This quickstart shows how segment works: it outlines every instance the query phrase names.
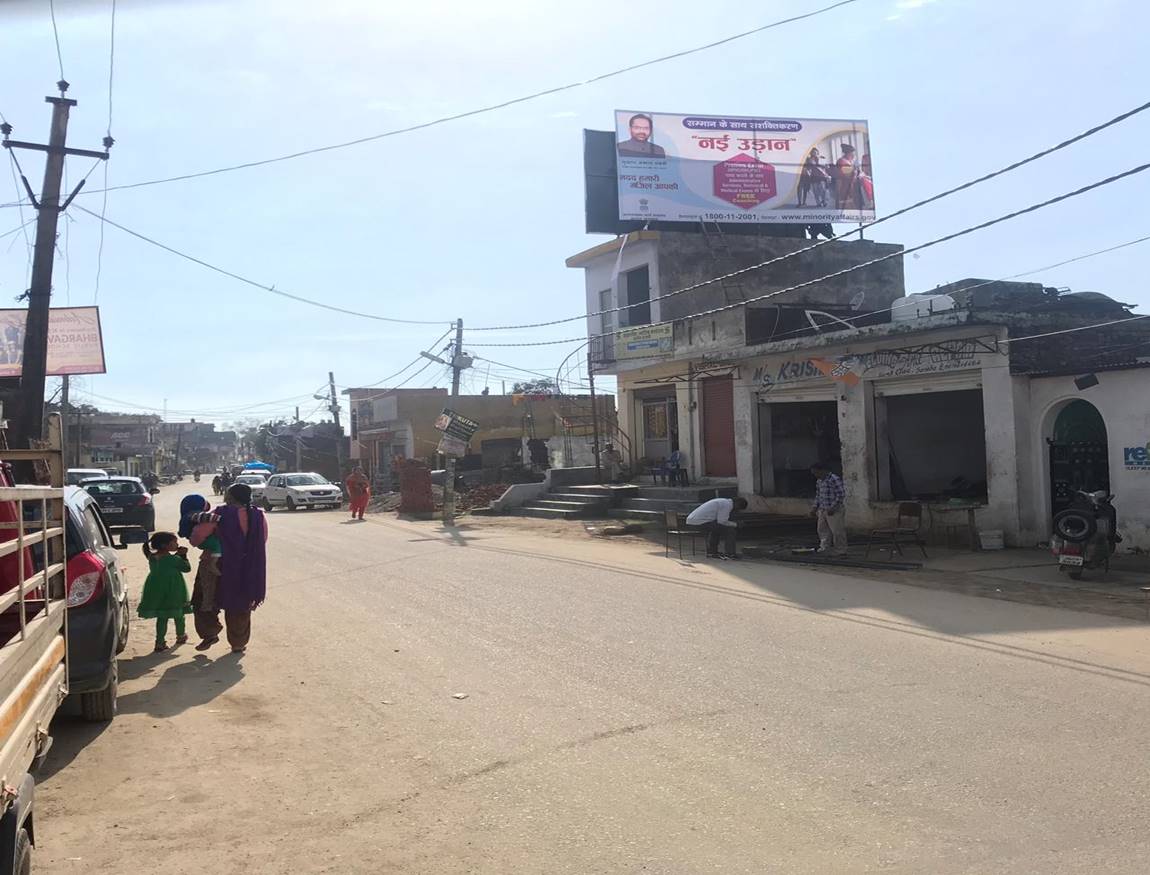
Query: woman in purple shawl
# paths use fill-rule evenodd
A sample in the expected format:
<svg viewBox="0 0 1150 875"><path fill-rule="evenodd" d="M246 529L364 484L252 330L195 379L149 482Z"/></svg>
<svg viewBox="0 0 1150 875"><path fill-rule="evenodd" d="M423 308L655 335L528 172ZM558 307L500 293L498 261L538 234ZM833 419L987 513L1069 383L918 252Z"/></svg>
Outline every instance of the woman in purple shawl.
<svg viewBox="0 0 1150 875"><path fill-rule="evenodd" d="M217 586L216 607L223 610L228 641L234 653L243 653L250 638L251 612L264 602L266 591L266 554L267 526L264 512L251 506L251 488L243 484L233 484L225 494L225 505L211 515L216 525L216 532L221 544L220 575Z"/></svg>

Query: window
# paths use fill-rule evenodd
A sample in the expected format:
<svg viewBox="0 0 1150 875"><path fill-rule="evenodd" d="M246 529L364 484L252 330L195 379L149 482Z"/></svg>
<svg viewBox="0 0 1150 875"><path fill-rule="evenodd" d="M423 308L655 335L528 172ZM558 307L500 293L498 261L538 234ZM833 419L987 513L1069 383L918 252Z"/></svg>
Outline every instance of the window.
<svg viewBox="0 0 1150 875"><path fill-rule="evenodd" d="M885 429L879 428L878 452L880 498L888 500L957 498L985 501L987 494L987 477L985 431L982 393L979 388L948 391L891 395L875 399L879 424L885 422Z"/></svg>
<svg viewBox="0 0 1150 875"><path fill-rule="evenodd" d="M636 326L650 324L651 318L650 296L651 292L649 270L647 266L628 271L624 276L627 309L623 314L624 318L620 319L620 325Z"/></svg>
<svg viewBox="0 0 1150 875"><path fill-rule="evenodd" d="M651 401L644 401L643 408L644 438L648 440L666 440L669 435L669 422L666 400L660 399Z"/></svg>
<svg viewBox="0 0 1150 875"><path fill-rule="evenodd" d="M593 360L599 362L609 362L614 361L614 348L615 338L612 333L615 329L615 313L601 312L614 309L613 294L611 289L600 290L598 297L598 308L601 313L600 320L600 333L607 336L596 338L594 342L593 355Z"/></svg>
<svg viewBox="0 0 1150 875"><path fill-rule="evenodd" d="M298 486L321 485L329 485L329 481L318 474L301 474L297 475L291 475L284 478L286 485L290 487Z"/></svg>
<svg viewBox="0 0 1150 875"><path fill-rule="evenodd" d="M826 462L837 468L841 453L836 401L827 401L759 404L760 440L760 488L762 494L781 497L814 497L815 479L809 468L817 462Z"/></svg>
<svg viewBox="0 0 1150 875"><path fill-rule="evenodd" d="M81 518L86 541L94 547L107 547L111 545L111 540L96 510L94 505L89 504L84 510Z"/></svg>
<svg viewBox="0 0 1150 875"><path fill-rule="evenodd" d="M109 479L83 483L84 489L92 496L107 495L121 495L144 494L143 484L134 481L114 480Z"/></svg>

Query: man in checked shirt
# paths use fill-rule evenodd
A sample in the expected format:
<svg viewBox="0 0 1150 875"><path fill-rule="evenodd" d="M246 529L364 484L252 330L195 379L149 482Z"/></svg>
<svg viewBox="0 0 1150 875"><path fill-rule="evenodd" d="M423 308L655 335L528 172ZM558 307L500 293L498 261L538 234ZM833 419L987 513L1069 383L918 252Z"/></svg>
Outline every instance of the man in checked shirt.
<svg viewBox="0 0 1150 875"><path fill-rule="evenodd" d="M844 504L846 495L845 488L842 478L833 472L826 463L819 463L810 468L816 479L816 493L811 515L817 518L820 543L819 552L839 556L847 555L847 539Z"/></svg>

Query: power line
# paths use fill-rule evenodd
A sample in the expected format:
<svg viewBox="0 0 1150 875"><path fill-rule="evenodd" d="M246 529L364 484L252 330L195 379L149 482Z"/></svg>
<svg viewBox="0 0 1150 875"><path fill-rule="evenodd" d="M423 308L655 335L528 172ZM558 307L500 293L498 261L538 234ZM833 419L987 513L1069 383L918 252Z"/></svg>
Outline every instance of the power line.
<svg viewBox="0 0 1150 875"><path fill-rule="evenodd" d="M113 142L111 132L113 117L116 21L117 0L111 0L109 42L108 105L108 117L105 142L105 147L109 149ZM103 220L106 216L108 197L109 162L104 161L104 179L101 208L94 289L94 303L98 304L101 284L103 251L104 251L106 226Z"/></svg>
<svg viewBox="0 0 1150 875"><path fill-rule="evenodd" d="M1000 282L1005 282L1085 260L1100 255L1115 251L1150 240L1150 234L1136 239L1102 249L1086 253L1069 259L996 279L983 281L967 286L941 293L949 296L970 291ZM904 298L902 303L897 302L889 307L849 316L836 317L842 322L853 323L861 319L879 315L913 305ZM771 336L768 342L776 342L789 337L811 331L806 326ZM923 295L933 294L929 291L918 294Z"/></svg>
<svg viewBox="0 0 1150 875"><path fill-rule="evenodd" d="M426 129L535 100L547 96L593 84L650 66L688 56L789 24L818 16L853 3L858 0L840 0L832 4L809 12L779 20L702 45L658 57L568 84L549 88L508 100L401 128L338 143L300 151L275 157L170 177L116 186L112 190L130 189L192 179L272 164L367 143Z"/></svg>
<svg viewBox="0 0 1150 875"><path fill-rule="evenodd" d="M595 339L613 337L638 327L652 327L660 325L672 325L677 321L708 316L734 309L814 285L898 257L902 257L1036 211L1070 199L1143 172L1150 168L1150 162L1144 164L1046 200L903 250L891 253L818 277L744 301L728 304L678 318L629 327L590 336ZM584 336L559 340L517 343L470 344L476 347L519 347L554 345L588 340Z"/></svg>
<svg viewBox="0 0 1150 875"><path fill-rule="evenodd" d="M75 205L78 209L121 231L179 257L235 280L285 298L338 313L389 323L420 325L443 325L445 320L410 320L388 317L356 311L332 305L297 295L258 282L215 265L171 247L124 226L81 206Z"/></svg>
<svg viewBox="0 0 1150 875"><path fill-rule="evenodd" d="M65 79L64 68L60 40L56 17L54 0L49 0L49 4L50 14L58 62L60 79L62 81Z"/></svg>
<svg viewBox="0 0 1150 875"><path fill-rule="evenodd" d="M1150 108L1150 102L1146 102L1064 141L997 170L928 197L839 235L815 242L798 250L672 291L660 296L660 301L776 264L813 251L821 247L868 229L955 194L964 191L1041 159L1120 123ZM468 329L474 331L510 330L547 327L620 312L643 306L649 302L640 302L555 320L517 325L479 326Z"/></svg>
<svg viewBox="0 0 1150 875"><path fill-rule="evenodd" d="M1150 318L1150 314L1133 315L1126 318L1070 328L1015 338L1010 338L999 342L1007 345L1023 341L1057 336L1087 330L1111 326Z"/></svg>

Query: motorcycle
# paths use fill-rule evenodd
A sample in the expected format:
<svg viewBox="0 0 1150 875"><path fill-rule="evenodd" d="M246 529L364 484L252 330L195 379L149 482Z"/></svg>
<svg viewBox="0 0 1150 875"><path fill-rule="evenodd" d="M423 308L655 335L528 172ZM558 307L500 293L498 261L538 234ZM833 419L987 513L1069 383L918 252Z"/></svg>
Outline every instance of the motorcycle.
<svg viewBox="0 0 1150 875"><path fill-rule="evenodd" d="M1070 507L1056 514L1053 520L1053 533L1050 544L1052 554L1058 559L1060 573L1065 571L1072 580L1080 580L1087 569L1101 568L1108 574L1111 556L1122 539L1117 532L1116 512L1112 503L1114 496L1104 491L1088 492L1078 490Z"/></svg>

